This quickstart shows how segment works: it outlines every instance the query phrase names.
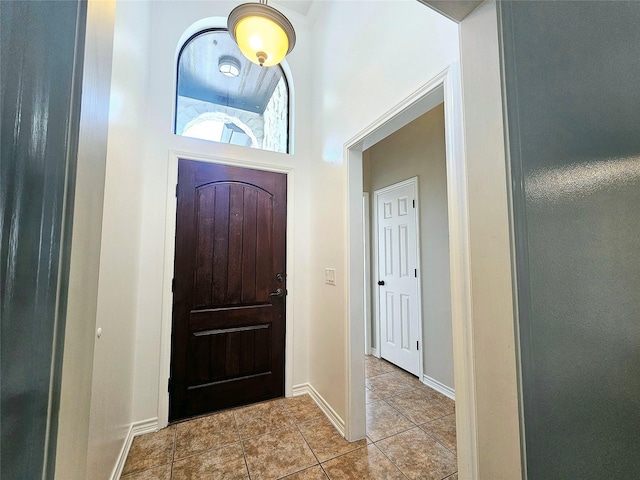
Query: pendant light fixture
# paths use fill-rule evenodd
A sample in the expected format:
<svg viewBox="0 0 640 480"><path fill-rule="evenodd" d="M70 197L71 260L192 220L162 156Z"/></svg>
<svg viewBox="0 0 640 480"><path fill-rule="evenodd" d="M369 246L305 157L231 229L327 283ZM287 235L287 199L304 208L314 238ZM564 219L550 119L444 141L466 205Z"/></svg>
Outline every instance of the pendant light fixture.
<svg viewBox="0 0 640 480"><path fill-rule="evenodd" d="M232 10L228 18L228 31L239 47L242 53L251 61L261 66L273 66L279 64L295 46L296 37L294 29L291 23L282 13L266 4L266 0L260 0L260 3L248 3L242 4Z"/></svg>

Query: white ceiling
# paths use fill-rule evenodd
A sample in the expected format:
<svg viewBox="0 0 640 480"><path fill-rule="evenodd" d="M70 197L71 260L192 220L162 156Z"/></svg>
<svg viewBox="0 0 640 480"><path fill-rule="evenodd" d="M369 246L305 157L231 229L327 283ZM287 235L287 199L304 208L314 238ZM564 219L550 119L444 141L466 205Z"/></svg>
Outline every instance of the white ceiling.
<svg viewBox="0 0 640 480"><path fill-rule="evenodd" d="M276 8L282 7L282 9L286 10L285 15L289 14L295 16L297 21L310 28L313 24L318 14L322 0L273 0L271 3L275 4ZM462 21L467 15L481 4L483 0L416 0L428 6L447 17L456 22Z"/></svg>
<svg viewBox="0 0 640 480"><path fill-rule="evenodd" d="M470 13L482 3L482 0L417 0L432 8L436 11L457 22L461 21Z"/></svg>
<svg viewBox="0 0 640 480"><path fill-rule="evenodd" d="M305 16L308 14L312 4L314 0L276 0L274 3L301 14L301 15Z"/></svg>

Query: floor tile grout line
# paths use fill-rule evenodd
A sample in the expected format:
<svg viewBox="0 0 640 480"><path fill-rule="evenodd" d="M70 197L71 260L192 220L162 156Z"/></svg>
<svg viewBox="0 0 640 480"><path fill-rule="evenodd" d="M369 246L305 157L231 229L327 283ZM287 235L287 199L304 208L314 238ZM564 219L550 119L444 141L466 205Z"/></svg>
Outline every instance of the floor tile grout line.
<svg viewBox="0 0 640 480"><path fill-rule="evenodd" d="M122 475L118 478L121 480L126 480L128 476L129 477L143 473L153 469L162 467L173 464L171 463L173 462L168 462L157 465L154 465L144 469L131 472L130 472L125 475Z"/></svg>
<svg viewBox="0 0 640 480"><path fill-rule="evenodd" d="M452 450L439 439L439 438L432 434L426 431L420 426L418 426L426 435L430 437L439 444L456 457L456 462L457 460L457 453Z"/></svg>
<svg viewBox="0 0 640 480"><path fill-rule="evenodd" d="M296 425L305 441L316 458L321 465L323 462L327 462L334 459L352 452L363 447L355 447L347 452L344 452L334 456L326 459L322 461L320 461L316 453L306 438L303 431L300 429L300 425L303 425L304 423L308 423L319 418L327 418L322 415L306 421ZM332 424L331 426L336 432L339 436L349 443L357 443L355 442L349 442L337 432ZM364 446L367 447L366 443Z"/></svg>
<svg viewBox="0 0 640 480"><path fill-rule="evenodd" d="M177 440L178 430L177 426L173 426L174 431L173 446L173 450L171 459L170 474L170 480L173 478L173 470L175 459L175 454L177 446Z"/></svg>
<svg viewBox="0 0 640 480"><path fill-rule="evenodd" d="M381 454L390 461L405 478L406 479L408 479L408 477L396 463L379 447L375 443L371 444L374 445ZM390 438L392 437L388 437L386 438Z"/></svg>
<svg viewBox="0 0 640 480"><path fill-rule="evenodd" d="M314 457L318 463L318 464L322 463L319 461L319 459L315 452L307 440L304 434L300 428L298 424L296 424L296 428L297 428L305 443L309 449L312 453Z"/></svg>
<svg viewBox="0 0 640 480"><path fill-rule="evenodd" d="M240 441L244 442L249 440L253 440L260 437L271 434L283 431L284 430L289 429L297 425L293 423L282 427L272 430L256 435L249 437L244 438L240 437Z"/></svg>
<svg viewBox="0 0 640 480"><path fill-rule="evenodd" d="M331 478L329 474L324 467L324 466L321 462L320 467L322 471L326 477L327 479L331 480Z"/></svg>
<svg viewBox="0 0 640 480"><path fill-rule="evenodd" d="M450 415L455 414L455 410L452 412L428 419L426 422L419 423L412 420L407 415L402 413L399 409L389 402L389 400L398 397L400 397L405 394L401 394L392 396L382 399L390 406L395 410L406 418L413 423L418 426L434 421L435 421ZM447 407L441 403L440 403L438 399L433 400L441 406ZM429 388L431 387L426 387Z"/></svg>
<svg viewBox="0 0 640 480"><path fill-rule="evenodd" d="M320 462L320 465L323 471L327 477L331 480L331 478L329 474L324 467L324 463L325 464L331 461L339 458L353 453L361 449L366 448L370 445L368 444L363 445L365 446L358 447L354 449L344 453L331 458L327 459L322 462Z"/></svg>
<svg viewBox="0 0 640 480"><path fill-rule="evenodd" d="M413 429L411 428L379 440L373 443L401 472L404 476L408 478L408 477L392 459L384 452L381 447L376 444L382 441L392 439L392 438L409 431ZM454 455L456 462L456 471L440 480L444 480L458 472L457 465L458 459L457 454L453 452L448 448L441 442L436 438L423 430L418 424L415 428L417 428L431 438L437 443L442 446L446 450Z"/></svg>
<svg viewBox="0 0 640 480"><path fill-rule="evenodd" d="M171 460L163 463L152 465L142 469L129 472L125 474L121 472L119 479L123 479L126 480L126 477L130 476L135 474L136 475L150 470L168 465L173 463L173 451L172 453ZM125 465L122 467L126 466L126 462L129 458L131 452L129 451L125 460ZM175 447L175 431L174 433L174 449ZM150 433L156 433L163 429L159 429L159 430L155 432ZM170 426L165 428L172 428ZM140 435L143 436L145 435Z"/></svg>
<svg viewBox="0 0 640 480"><path fill-rule="evenodd" d="M419 425L401 412L392 405L383 399L384 400L380 400L383 402L391 408L408 421L415 427L419 427ZM406 431L414 427L409 428L402 431ZM402 433L403 432L398 432L394 434L392 435L394 435L398 433ZM393 397L388 397L391 398Z"/></svg>
<svg viewBox="0 0 640 480"><path fill-rule="evenodd" d="M200 455L224 448L235 444L241 442L241 439L239 439L234 441L203 450L201 450L191 453L188 455L175 459L172 463L178 462L187 459Z"/></svg>
<svg viewBox="0 0 640 480"><path fill-rule="evenodd" d="M278 480L285 479L285 478L295 474L303 471L307 469L312 468L317 465L321 465L315 453L307 441L297 424L294 423L295 426L303 439L303 440L309 449L316 460L317 464L315 465L307 466L295 471L287 473L286 475L282 477L278 477Z"/></svg>
<svg viewBox="0 0 640 480"><path fill-rule="evenodd" d="M307 423L309 423L318 419L321 418L328 419L326 420L330 421L323 412L320 412L320 415L317 416L309 419L307 419L298 423L298 422L295 424L299 425L303 425Z"/></svg>
<svg viewBox="0 0 640 480"><path fill-rule="evenodd" d="M290 476L319 465L324 475L329 476L324 464L341 457L350 454L368 446L368 444L356 447L350 450L325 459L321 462L302 431L301 426L323 418L322 414L312 418L304 418L305 413L300 413L303 420L298 421L293 412L291 405L287 405L286 398L279 398L227 410L232 414L237 440L240 444L247 476L251 479L244 443L264 436L281 432L295 426L317 462L315 465L308 466L286 474ZM267 404L271 402L277 403L273 406L282 413L283 417L294 423L282 427L245 438L241 437L237 414L244 408L250 408L256 405ZM372 441L372 445L399 470L405 479L405 474L380 447L379 443L400 435L415 428L419 428L424 434L453 455L457 462L457 454L434 434L427 431L421 427L455 414L455 410L430 418L424 422L419 423L411 419L391 403L396 399L409 395L413 392L424 391L435 392L429 386L425 385L416 386L405 383L403 387L408 389L374 401L381 405L385 404L391 408L410 423L410 427L392 435ZM174 476L174 466L176 461L186 459L232 445L237 442L232 442L188 455L176 460L178 429L174 424L173 429L173 445L170 462L159 465L155 465L126 475L137 474L161 467L170 466L170 477ZM383 375L392 374L400 380L412 382L408 375L398 369L389 372L376 375L368 375L367 378L374 378ZM436 395L430 395L431 399L445 410L451 403ZM454 472L443 478L449 478L458 472ZM368 389L374 394L379 395L375 390ZM306 412L306 408L302 408L302 412ZM369 409L369 403L365 408Z"/></svg>
<svg viewBox="0 0 640 480"><path fill-rule="evenodd" d="M376 444L381 441L386 440L395 436L406 432L411 430L415 428L420 428L420 427L414 424L414 425L406 429L399 431L387 436L374 441L372 440L374 444Z"/></svg>
<svg viewBox="0 0 640 480"><path fill-rule="evenodd" d="M457 458L457 454L453 452L440 441L432 435L426 432L421 426L422 425L455 413L455 411L427 421L422 424L415 422L397 409L389 400L406 395L417 390L422 387L415 387L412 390L380 399L381 400L402 416L411 422L414 426L410 428L373 442L376 447L401 473L405 478L409 478L402 470L377 444L379 442L390 439L415 428L417 428L431 438L438 444L442 446L446 450L453 454L456 460L456 471L443 479L448 478L457 473ZM447 406L436 397L434 399L442 408ZM427 389L432 390L429 386L425 385L423 386ZM365 408L368 408L369 404L365 404Z"/></svg>
<svg viewBox="0 0 640 480"><path fill-rule="evenodd" d="M236 413L233 413L233 417L234 425L239 441L242 451L243 458L247 475L248 479L251 480L251 474L248 465L248 463L244 447L244 444L240 435L239 429L237 424L237 420L235 414Z"/></svg>

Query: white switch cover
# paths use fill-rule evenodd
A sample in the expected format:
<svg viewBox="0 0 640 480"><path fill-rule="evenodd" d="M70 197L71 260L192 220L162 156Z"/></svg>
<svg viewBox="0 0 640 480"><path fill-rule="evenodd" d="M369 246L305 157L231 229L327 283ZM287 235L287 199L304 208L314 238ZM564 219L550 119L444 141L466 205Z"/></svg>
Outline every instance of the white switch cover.
<svg viewBox="0 0 640 480"><path fill-rule="evenodd" d="M336 284L335 280L336 276L336 270L333 268L325 268L325 282L326 284L335 286Z"/></svg>

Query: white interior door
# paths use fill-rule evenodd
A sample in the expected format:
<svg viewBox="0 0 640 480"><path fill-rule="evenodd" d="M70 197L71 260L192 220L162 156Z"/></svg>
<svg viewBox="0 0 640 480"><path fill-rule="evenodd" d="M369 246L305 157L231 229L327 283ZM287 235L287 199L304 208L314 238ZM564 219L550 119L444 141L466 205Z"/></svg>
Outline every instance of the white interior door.
<svg viewBox="0 0 640 480"><path fill-rule="evenodd" d="M418 279L418 244L417 211L415 207L417 196L417 178L375 191L377 214L377 258L380 337L380 353L383 358L415 375L419 375L420 360L419 353L419 325L420 321Z"/></svg>

